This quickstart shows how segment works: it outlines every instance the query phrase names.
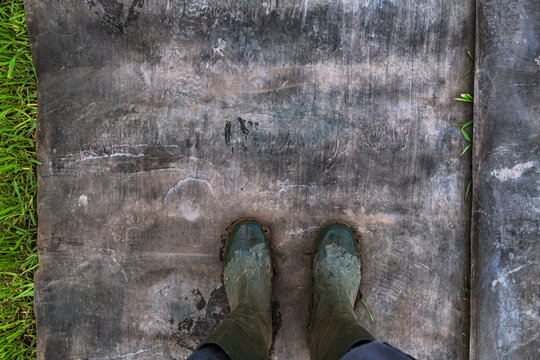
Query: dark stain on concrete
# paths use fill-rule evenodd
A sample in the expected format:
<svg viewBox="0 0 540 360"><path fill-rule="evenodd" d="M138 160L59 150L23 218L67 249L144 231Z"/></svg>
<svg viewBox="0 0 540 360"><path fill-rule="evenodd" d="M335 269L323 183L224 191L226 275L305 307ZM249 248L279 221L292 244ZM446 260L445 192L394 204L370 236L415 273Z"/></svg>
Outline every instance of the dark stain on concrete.
<svg viewBox="0 0 540 360"><path fill-rule="evenodd" d="M206 305L199 308L202 303L200 301L197 305L198 310L205 309L204 315L195 319L190 316L186 318L178 324L177 328L172 335L175 340L176 338L177 345L189 349L193 351L198 344L210 335L210 334L225 317L228 312L228 308L225 289L221 286L212 292ZM200 294L198 289L192 292Z"/></svg>
<svg viewBox="0 0 540 360"><path fill-rule="evenodd" d="M240 117L237 118L237 119L240 125L241 132L245 135L248 135L250 131L249 130L246 126L246 121Z"/></svg>
<svg viewBox="0 0 540 360"><path fill-rule="evenodd" d="M231 141L231 129L232 125L231 125L230 121L227 120L225 124L224 133L225 144L228 146L230 145Z"/></svg>
<svg viewBox="0 0 540 360"><path fill-rule="evenodd" d="M125 14L124 4L115 0L96 0L103 8L105 12L103 16L103 25L110 33L123 34L127 25L139 18L140 12L135 9L140 8L144 5L144 0L134 0ZM96 4L92 1L90 4L90 9Z"/></svg>
<svg viewBox="0 0 540 360"><path fill-rule="evenodd" d="M212 292L207 304L205 314L203 318L197 320L193 330L194 334L201 338L208 336L214 329L225 317L229 310L227 302L225 287L221 286Z"/></svg>
<svg viewBox="0 0 540 360"><path fill-rule="evenodd" d="M282 318L280 310L279 312L280 304L279 300L275 297L273 298L272 299L271 307L272 315L272 343L269 352L269 358L272 358L273 350L274 352L275 339L277 334L281 328L282 324Z"/></svg>
<svg viewBox="0 0 540 360"><path fill-rule="evenodd" d="M178 331L183 334L187 333L191 330L194 323L194 321L192 317L188 317L178 324Z"/></svg>
<svg viewBox="0 0 540 360"><path fill-rule="evenodd" d="M206 307L206 302L199 289L194 290L194 291L200 298L196 305L197 310L201 310Z"/></svg>

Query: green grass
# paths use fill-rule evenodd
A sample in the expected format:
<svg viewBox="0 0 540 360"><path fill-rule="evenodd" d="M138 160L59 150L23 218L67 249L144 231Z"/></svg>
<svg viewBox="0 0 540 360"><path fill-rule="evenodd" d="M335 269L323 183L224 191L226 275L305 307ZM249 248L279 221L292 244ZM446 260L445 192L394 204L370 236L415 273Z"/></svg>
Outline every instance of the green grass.
<svg viewBox="0 0 540 360"><path fill-rule="evenodd" d="M463 124L452 123L453 126L459 126L460 128L461 133L466 141L469 143L460 154L459 157L460 157L465 154L467 150L471 147L472 143L471 139L465 130L468 126L472 128L473 122L473 120Z"/></svg>
<svg viewBox="0 0 540 360"><path fill-rule="evenodd" d="M363 298L360 300L362 304L363 304L367 311L372 322L374 321L372 314L369 309L365 300Z"/></svg>
<svg viewBox="0 0 540 360"><path fill-rule="evenodd" d="M475 59L474 57L470 51L467 51L467 53L469 57L473 62L474 64ZM474 72L473 68L472 68L470 69L463 75L464 77Z"/></svg>
<svg viewBox="0 0 540 360"><path fill-rule="evenodd" d="M35 158L35 133L37 104L36 87L36 75L32 63L24 15L23 0L4 1L0 0L0 180L0 342L0 358L5 360L12 359L31 359L36 357L35 323L33 309L33 276L38 264L36 245L37 224L36 213L36 167L38 163Z"/></svg>

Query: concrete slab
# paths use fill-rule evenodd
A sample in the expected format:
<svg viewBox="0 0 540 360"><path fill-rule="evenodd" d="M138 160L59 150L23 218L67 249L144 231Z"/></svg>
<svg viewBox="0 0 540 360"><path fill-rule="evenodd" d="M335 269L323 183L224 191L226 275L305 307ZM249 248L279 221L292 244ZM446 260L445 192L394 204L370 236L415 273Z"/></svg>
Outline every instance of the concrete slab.
<svg viewBox="0 0 540 360"><path fill-rule="evenodd" d="M465 122L472 116L469 107L452 99L472 84L462 76L470 64L465 51L473 47L473 6L432 0L411 1L261 2L231 1L47 1L26 0L33 54L39 77L38 156L42 164L39 170L39 241L40 269L36 276L36 304L39 359L184 359L226 314L226 304L220 281L219 240L226 225L240 216L256 216L271 228L278 272L274 288L282 324L276 336L272 359L308 359L306 328L310 298L310 251L317 228L329 219L349 220L361 232L364 263L362 291L375 319L372 323L363 307L356 310L372 334L422 359L465 359L468 354L461 332L467 330L468 309L459 288L469 268L469 210L464 198L470 163L457 155L465 144L451 122Z"/></svg>
<svg viewBox="0 0 540 360"><path fill-rule="evenodd" d="M510 3L503 1L478 1L478 29L475 110L473 221L472 235L473 273L471 359L540 359L540 279L540 247L538 242L540 230L540 8L537 1L518 0Z"/></svg>

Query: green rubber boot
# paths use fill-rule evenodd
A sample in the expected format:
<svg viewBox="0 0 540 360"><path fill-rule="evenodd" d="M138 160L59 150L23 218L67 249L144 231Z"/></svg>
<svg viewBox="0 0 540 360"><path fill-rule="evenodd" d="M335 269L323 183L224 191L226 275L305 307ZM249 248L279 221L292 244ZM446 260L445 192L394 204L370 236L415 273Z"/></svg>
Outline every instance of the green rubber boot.
<svg viewBox="0 0 540 360"><path fill-rule="evenodd" d="M223 279L230 308L230 313L204 342L200 344L198 348L206 344L215 344L219 346L234 360L267 360L272 340L271 291L273 272L271 250L267 229L255 220L239 220L232 227L225 244L223 263L224 261Z"/></svg>
<svg viewBox="0 0 540 360"><path fill-rule="evenodd" d="M354 311L355 302L359 289L361 277L361 263L356 234L347 224L336 223L324 227L320 232L314 244L313 261L313 307L309 331L309 346L311 358L315 360L339 360L354 344L364 341L374 340L373 336L365 329L361 325Z"/></svg>

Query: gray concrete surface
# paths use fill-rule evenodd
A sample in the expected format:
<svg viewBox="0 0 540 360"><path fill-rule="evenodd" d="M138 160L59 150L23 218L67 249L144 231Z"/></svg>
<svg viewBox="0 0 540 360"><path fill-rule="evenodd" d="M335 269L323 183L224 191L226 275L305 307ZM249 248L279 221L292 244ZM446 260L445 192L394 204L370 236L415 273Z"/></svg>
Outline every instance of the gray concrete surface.
<svg viewBox="0 0 540 360"><path fill-rule="evenodd" d="M452 99L472 86L471 79L462 76L471 65L465 51L473 48L474 4L436 1L204 1L26 0L28 24L39 81L38 156L40 161L38 207L40 268L35 277L39 359L184 359L226 314L226 303L220 281L221 264L218 257L221 233L232 220L247 215L260 218L272 231L277 271L273 290L281 321L271 358L276 359L308 359L306 330L310 297L310 251L317 228L332 218L350 221L361 233L364 268L361 289L375 319L372 323L364 308L356 312L375 336L423 359L464 359L469 355L461 333L468 330L468 305L459 289L469 269L469 208L463 197L470 173L467 157L457 158L465 142L450 122L464 122L471 118L471 106Z"/></svg>
<svg viewBox="0 0 540 360"><path fill-rule="evenodd" d="M478 2L477 54L474 139L475 147L473 166L474 179L472 244L473 272L471 359L540 359L540 351L540 178L540 4L536 1L520 0L511 2L482 0Z"/></svg>

